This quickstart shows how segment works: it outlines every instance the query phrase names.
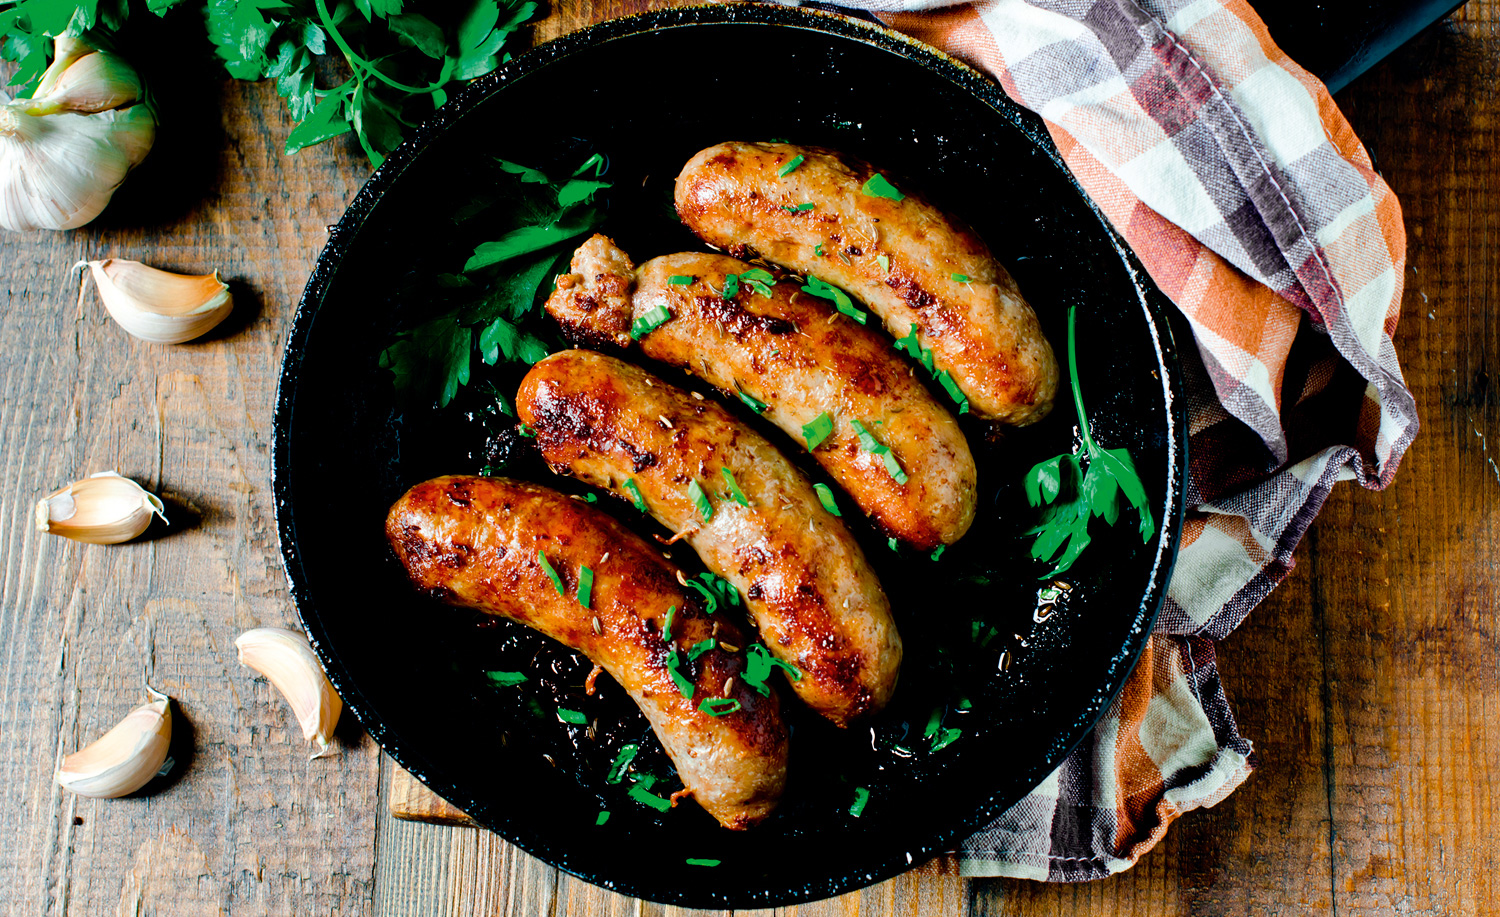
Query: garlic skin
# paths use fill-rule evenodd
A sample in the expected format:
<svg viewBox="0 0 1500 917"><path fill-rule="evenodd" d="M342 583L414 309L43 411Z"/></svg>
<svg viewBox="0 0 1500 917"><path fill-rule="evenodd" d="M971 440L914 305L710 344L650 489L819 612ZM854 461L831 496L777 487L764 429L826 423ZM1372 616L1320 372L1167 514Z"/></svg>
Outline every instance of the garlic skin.
<svg viewBox="0 0 1500 917"><path fill-rule="evenodd" d="M164 503L134 481L107 470L68 485L40 500L35 511L36 527L41 531L92 544L116 544L131 540L145 531L154 515L167 522Z"/></svg>
<svg viewBox="0 0 1500 917"><path fill-rule="evenodd" d="M75 228L91 221L102 211L128 172L144 158L155 139L156 119L148 104L141 100L141 83L135 72L116 55L96 50L80 39L62 37L55 40L55 60L44 75L35 98L13 100L0 91L0 226L16 231Z"/></svg>
<svg viewBox="0 0 1500 917"><path fill-rule="evenodd" d="M147 342L175 344L192 340L210 331L232 313L233 303L228 286L218 279L217 272L205 275L184 275L163 271L135 261L118 259L78 263L88 266L107 311L128 333Z"/></svg>
<svg viewBox="0 0 1500 917"><path fill-rule="evenodd" d="M135 792L164 770L171 738L170 698L147 687L154 700L135 709L90 746L63 758L56 774L56 781L62 788L79 795L96 798L115 798Z"/></svg>
<svg viewBox="0 0 1500 917"><path fill-rule="evenodd" d="M341 699L328 680L307 638L302 634L281 628L263 627L244 632L235 641L240 662L265 676L287 701L302 727L304 739L317 742L320 750L311 756L319 759L330 752L330 743L342 709Z"/></svg>

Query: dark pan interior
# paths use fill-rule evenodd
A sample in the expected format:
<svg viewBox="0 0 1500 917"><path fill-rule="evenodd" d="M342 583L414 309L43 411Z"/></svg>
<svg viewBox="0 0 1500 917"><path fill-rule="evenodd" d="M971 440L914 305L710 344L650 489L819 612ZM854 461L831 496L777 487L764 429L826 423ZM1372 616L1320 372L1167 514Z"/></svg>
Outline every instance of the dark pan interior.
<svg viewBox="0 0 1500 917"><path fill-rule="evenodd" d="M276 416L274 477L283 550L296 604L338 690L382 747L439 793L530 853L595 883L640 897L696 907L763 907L825 897L889 877L939 852L1023 796L1081 740L1126 679L1160 606L1180 530L1184 426L1176 357L1161 295L1062 168L1038 120L1016 109L990 81L920 45L842 17L780 7L738 5L667 11L601 25L542 47L477 83L439 113L366 184L318 262L288 342ZM1073 589L1051 617L1035 622L1039 573L1018 533L1032 522L1019 482L1031 463L1074 447L1076 420L1065 389L1048 421L990 442L976 425L966 425L981 469L981 518L969 536L938 561L893 551L858 520L851 523L889 591L908 654L895 704L875 724L842 733L793 710L792 774L786 800L769 822L747 833L726 832L692 804L658 814L602 778L622 743L643 741L642 767L677 785L643 718L615 684L583 698L587 661L517 626L440 605L413 593L381 538L384 511L405 488L433 474L477 472L483 436L459 405L440 412L403 410L376 358L396 325L420 316L421 306L392 294L412 272L450 270L467 255L450 215L484 180L487 155L554 168L595 149L609 155L617 193L606 229L637 259L702 246L666 214L672 177L695 150L726 139L774 139L832 146L866 157L973 225L1017 278L1062 354L1067 305L1079 304L1081 379L1099 441L1132 450L1155 507L1159 536L1142 545L1129 514L1114 531L1096 524L1096 541L1066 579ZM962 737L936 753L923 733L933 710ZM594 737L554 719L556 704L581 708L597 723ZM519 667L533 675L521 688L494 689L482 672ZM577 491L528 458L513 473ZM848 814L856 786L872 793L862 818ZM640 516L605 499L600 505L645 532ZM517 373L502 370L491 377L513 395ZM687 858L720 859L716 867L686 865Z"/></svg>

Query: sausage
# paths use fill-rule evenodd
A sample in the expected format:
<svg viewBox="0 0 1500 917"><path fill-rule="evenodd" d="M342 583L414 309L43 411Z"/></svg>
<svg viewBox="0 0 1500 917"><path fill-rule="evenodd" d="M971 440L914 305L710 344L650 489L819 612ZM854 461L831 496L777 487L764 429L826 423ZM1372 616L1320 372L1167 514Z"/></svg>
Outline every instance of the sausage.
<svg viewBox="0 0 1500 917"><path fill-rule="evenodd" d="M1034 313L1010 276L975 233L913 193L898 201L861 190L878 171L867 162L829 150L778 143L728 142L702 150L689 161L675 180L675 203L681 219L706 242L741 257L753 253L798 272L819 277L868 304L897 338L905 338L915 324L921 346L932 350L936 369L948 371L978 417L1019 426L1036 422L1049 412L1058 384L1058 363ZM803 161L784 176L780 175L799 155Z"/></svg>
<svg viewBox="0 0 1500 917"><path fill-rule="evenodd" d="M969 446L952 415L937 402L883 336L854 322L779 273L768 287L741 283L733 298L724 298L726 275L752 271L755 266L724 255L680 253L651 259L638 269L609 238L596 234L573 254L572 273L560 276L545 308L574 340L630 347L632 325L665 307L672 317L640 337L640 349L648 357L694 373L732 398L737 396L805 446L810 445L805 428L827 413L832 431L811 454L882 530L924 551L956 542L972 524L976 506L976 469ZM894 475L881 455L864 448L852 421L858 421L877 442L889 448L898 464Z"/></svg>
<svg viewBox="0 0 1500 917"><path fill-rule="evenodd" d="M862 552L843 524L822 507L809 482L773 445L714 402L700 399L618 359L582 349L557 353L536 364L523 380L516 399L517 414L535 433L542 455L553 469L635 501L696 551L707 568L739 589L770 653L800 671L792 686L805 703L840 727L883 708L895 686L902 648L884 591ZM748 505L736 502L726 469ZM695 492L707 503L708 513L700 510Z"/></svg>
<svg viewBox="0 0 1500 917"><path fill-rule="evenodd" d="M386 521L387 538L417 588L445 602L516 620L584 654L622 685L648 719L693 798L727 829L746 829L765 819L782 796L786 774L788 736L775 690L764 698L744 680L747 644L737 627L722 614L710 618L679 584L680 573L653 546L602 511L543 486L500 478L448 476L415 485L392 506ZM740 709L716 717L700 708L711 697L737 700ZM579 602L579 578L585 565L593 575L589 608ZM685 698L672 677L671 664L692 682L692 698ZM717 634L716 644L693 660L687 659L688 648ZM561 595L539 559L543 553L564 585ZM669 639L663 630L672 607Z"/></svg>

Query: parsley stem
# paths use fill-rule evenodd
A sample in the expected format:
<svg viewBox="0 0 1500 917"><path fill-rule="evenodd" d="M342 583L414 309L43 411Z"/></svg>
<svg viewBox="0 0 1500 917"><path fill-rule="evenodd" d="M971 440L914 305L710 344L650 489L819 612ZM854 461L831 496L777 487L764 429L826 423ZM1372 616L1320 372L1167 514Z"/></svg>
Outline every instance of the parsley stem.
<svg viewBox="0 0 1500 917"><path fill-rule="evenodd" d="M370 62L358 55L347 42L334 23L324 0L315 0L316 8L323 25L347 59L352 67L364 70L394 88L411 94L430 94L443 88L444 82L435 82L424 88L410 86L399 82L385 75Z"/></svg>
<svg viewBox="0 0 1500 917"><path fill-rule="evenodd" d="M1086 452L1092 454L1099 450L1093 439L1082 398L1078 372L1078 363L1076 355L1076 305L1070 305L1068 317L1068 352L1069 372L1073 399L1084 446Z"/></svg>

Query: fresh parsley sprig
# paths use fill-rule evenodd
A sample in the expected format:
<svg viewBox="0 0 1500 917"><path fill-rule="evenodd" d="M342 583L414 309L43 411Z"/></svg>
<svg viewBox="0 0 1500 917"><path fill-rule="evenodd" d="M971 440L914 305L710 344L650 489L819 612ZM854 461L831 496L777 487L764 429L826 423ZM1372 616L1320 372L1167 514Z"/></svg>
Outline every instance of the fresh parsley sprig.
<svg viewBox="0 0 1500 917"><path fill-rule="evenodd" d="M1094 440L1081 394L1076 356L1076 306L1070 307L1068 319L1068 364L1074 404L1083 440L1080 452L1061 454L1033 466L1023 481L1030 506L1046 507L1038 524L1024 534L1037 536L1030 552L1033 558L1054 564L1040 579L1049 579L1069 569L1090 543L1089 526L1092 517L1101 517L1112 527L1120 517L1122 495L1139 514L1139 530L1144 544L1155 532L1155 524L1143 485L1127 448L1105 449Z"/></svg>

